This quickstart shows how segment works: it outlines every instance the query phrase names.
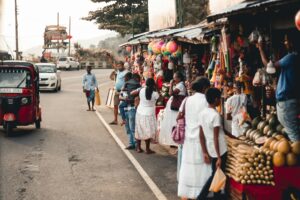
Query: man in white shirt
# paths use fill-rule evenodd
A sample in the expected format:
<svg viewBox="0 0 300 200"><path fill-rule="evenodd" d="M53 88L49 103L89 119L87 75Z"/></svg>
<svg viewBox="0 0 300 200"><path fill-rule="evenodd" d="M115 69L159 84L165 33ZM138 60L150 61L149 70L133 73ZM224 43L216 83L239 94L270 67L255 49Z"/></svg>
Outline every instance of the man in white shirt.
<svg viewBox="0 0 300 200"><path fill-rule="evenodd" d="M98 87L98 83L94 74L91 73L92 68L90 67L92 66L87 66L86 70L87 72L88 73L83 76L83 92L86 94L88 106L88 110L86 111L95 111L94 107L95 97L95 90L96 88L98 92L99 91ZM92 102L92 107L91 105Z"/></svg>

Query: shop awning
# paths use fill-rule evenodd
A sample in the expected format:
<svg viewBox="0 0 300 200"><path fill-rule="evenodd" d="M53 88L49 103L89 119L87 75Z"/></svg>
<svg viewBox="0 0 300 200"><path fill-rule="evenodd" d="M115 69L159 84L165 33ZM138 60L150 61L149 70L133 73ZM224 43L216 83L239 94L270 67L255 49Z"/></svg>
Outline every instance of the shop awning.
<svg viewBox="0 0 300 200"><path fill-rule="evenodd" d="M159 32L154 33L147 35L147 38L161 38L165 37L172 36L177 33L191 29L191 27L187 28L188 27L184 28L170 29L168 29L159 31Z"/></svg>
<svg viewBox="0 0 300 200"><path fill-rule="evenodd" d="M196 27L185 31L174 34L173 37L178 39L179 41L188 42L186 43L201 44L206 43L208 42L204 40L204 29L200 27Z"/></svg>
<svg viewBox="0 0 300 200"><path fill-rule="evenodd" d="M250 1L248 0L228 8L218 13L208 16L206 20L211 21L227 17L236 15L241 14L249 13L255 10L257 12L259 11L264 12L266 8L271 8L280 6L293 3L299 3L299 0L254 0Z"/></svg>

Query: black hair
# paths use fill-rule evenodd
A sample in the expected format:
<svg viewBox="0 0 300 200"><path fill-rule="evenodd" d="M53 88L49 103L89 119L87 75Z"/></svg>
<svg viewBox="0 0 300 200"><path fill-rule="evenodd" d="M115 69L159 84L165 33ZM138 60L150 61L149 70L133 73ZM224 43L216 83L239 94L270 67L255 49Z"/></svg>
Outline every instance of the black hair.
<svg viewBox="0 0 300 200"><path fill-rule="evenodd" d="M209 79L203 76L197 78L195 78L197 79L193 81L192 84L192 90L194 90L196 92L202 92L202 94L205 90L206 89L210 87L210 83Z"/></svg>
<svg viewBox="0 0 300 200"><path fill-rule="evenodd" d="M234 84L237 89L241 89L244 88L244 84L243 83L239 81L235 81Z"/></svg>
<svg viewBox="0 0 300 200"><path fill-rule="evenodd" d="M182 81L184 81L184 75L180 72L178 71L174 74Z"/></svg>
<svg viewBox="0 0 300 200"><path fill-rule="evenodd" d="M206 99L209 104L214 104L216 99L219 98L221 98L221 91L219 89L215 88L209 88L206 93Z"/></svg>
<svg viewBox="0 0 300 200"><path fill-rule="evenodd" d="M150 78L148 78L146 82L146 98L147 100L151 100L153 91L155 91L155 83L154 79Z"/></svg>
<svg viewBox="0 0 300 200"><path fill-rule="evenodd" d="M125 74L124 79L129 80L133 77L131 76L133 76L131 72L129 72Z"/></svg>
<svg viewBox="0 0 300 200"><path fill-rule="evenodd" d="M138 81L139 83L141 79L141 78L139 74L137 73L133 73L132 76L133 79Z"/></svg>

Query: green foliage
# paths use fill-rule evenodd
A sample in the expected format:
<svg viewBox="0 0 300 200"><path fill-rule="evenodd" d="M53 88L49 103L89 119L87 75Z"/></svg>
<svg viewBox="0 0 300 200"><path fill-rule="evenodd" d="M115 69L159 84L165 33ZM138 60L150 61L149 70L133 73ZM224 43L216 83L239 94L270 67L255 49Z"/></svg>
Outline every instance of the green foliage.
<svg viewBox="0 0 300 200"><path fill-rule="evenodd" d="M114 1L108 0L91 0L92 2L99 3L106 3L105 6L95 11L90 11L88 16L83 19L90 21L94 21L99 25L99 29L104 29L113 30L120 33L123 37L126 33L127 34L146 32L148 29L148 0L118 0Z"/></svg>

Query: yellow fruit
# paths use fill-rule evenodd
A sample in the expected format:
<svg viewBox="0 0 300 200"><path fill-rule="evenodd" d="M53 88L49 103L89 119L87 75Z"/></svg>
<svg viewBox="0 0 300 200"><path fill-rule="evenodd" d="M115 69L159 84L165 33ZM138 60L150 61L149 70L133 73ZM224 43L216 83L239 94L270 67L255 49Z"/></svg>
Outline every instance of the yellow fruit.
<svg viewBox="0 0 300 200"><path fill-rule="evenodd" d="M264 147L269 148L270 147L270 143L275 139L272 138L268 138L265 143L264 146Z"/></svg>
<svg viewBox="0 0 300 200"><path fill-rule="evenodd" d="M280 152L286 154L290 152L291 147L288 141L284 140L283 140L281 141L280 141L278 146L277 147L278 152Z"/></svg>
<svg viewBox="0 0 300 200"><path fill-rule="evenodd" d="M300 141L296 141L298 142L294 142L291 146L292 149L291 150L292 152L298 155L300 155Z"/></svg>
<svg viewBox="0 0 300 200"><path fill-rule="evenodd" d="M273 162L274 166L279 167L284 166L285 164L285 159L286 159L284 154L280 152L276 152L273 157Z"/></svg>
<svg viewBox="0 0 300 200"><path fill-rule="evenodd" d="M277 135L274 137L278 140L282 140L280 139L286 138L282 135Z"/></svg>
<svg viewBox="0 0 300 200"><path fill-rule="evenodd" d="M286 164L289 166L293 166L297 165L298 161L297 155L293 153L288 153L286 156Z"/></svg>
<svg viewBox="0 0 300 200"><path fill-rule="evenodd" d="M269 148L270 146L270 150L273 150L273 147L277 141L276 139L272 139L274 140L270 143Z"/></svg>
<svg viewBox="0 0 300 200"><path fill-rule="evenodd" d="M273 146L273 151L277 151L276 152L278 151L278 147L281 141L277 141Z"/></svg>

